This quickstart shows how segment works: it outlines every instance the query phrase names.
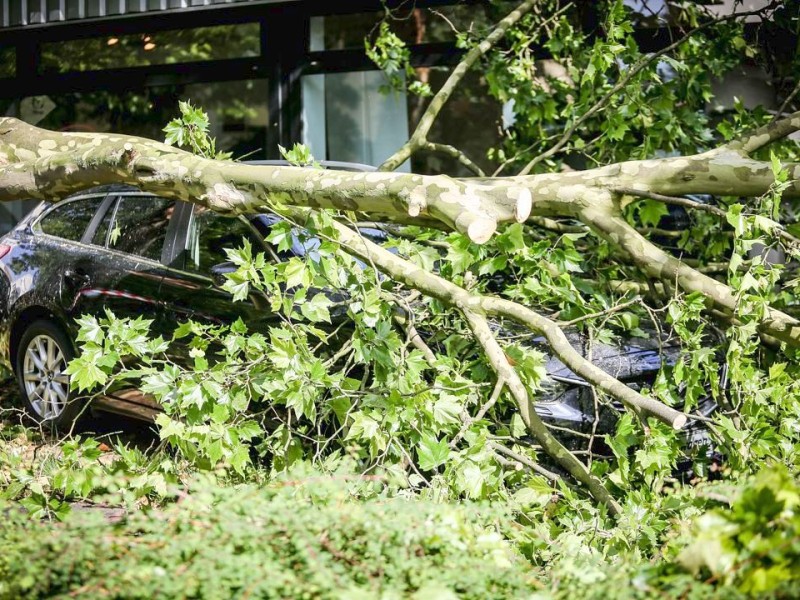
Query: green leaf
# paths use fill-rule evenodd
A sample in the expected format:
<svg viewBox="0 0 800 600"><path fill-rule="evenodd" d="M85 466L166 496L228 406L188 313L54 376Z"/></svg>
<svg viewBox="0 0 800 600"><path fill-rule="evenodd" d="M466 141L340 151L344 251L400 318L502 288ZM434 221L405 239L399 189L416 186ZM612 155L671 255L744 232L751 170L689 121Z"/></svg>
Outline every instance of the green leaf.
<svg viewBox="0 0 800 600"><path fill-rule="evenodd" d="M171 438L179 439L184 435L186 428L183 422L170 418L167 414L161 413L156 416L155 422L157 426L160 439L165 440Z"/></svg>
<svg viewBox="0 0 800 600"><path fill-rule="evenodd" d="M108 375L96 365L100 357L99 352L84 352L82 355L72 360L65 371L66 374L70 376L70 386L80 392L89 390L96 386L105 384L108 380Z"/></svg>
<svg viewBox="0 0 800 600"><path fill-rule="evenodd" d="M445 440L438 441L432 437L425 437L419 444L417 451L420 469L424 471L431 471L446 462L450 454L449 446Z"/></svg>
<svg viewBox="0 0 800 600"><path fill-rule="evenodd" d="M639 218L644 226L657 227L662 217L663 217L669 214L667 206L663 203L649 199L645 199L639 202Z"/></svg>
<svg viewBox="0 0 800 600"><path fill-rule="evenodd" d="M773 150L770 150L770 155L771 169L776 183L785 183L788 179L788 172L783 166L780 160L774 152Z"/></svg>
<svg viewBox="0 0 800 600"><path fill-rule="evenodd" d="M324 293L319 292L313 296L311 300L302 304L300 308L303 315L309 320L313 322L322 322L331 323L329 308L333 303Z"/></svg>
<svg viewBox="0 0 800 600"><path fill-rule="evenodd" d="M105 332L95 317L89 315L85 315L75 320L80 328L76 339L80 342L89 342L97 344L101 344L105 338Z"/></svg>
<svg viewBox="0 0 800 600"><path fill-rule="evenodd" d="M158 398L161 398L173 390L175 386L175 379L174 372L170 369L165 369L146 376L142 379L141 390L146 393L152 394Z"/></svg>
<svg viewBox="0 0 800 600"><path fill-rule="evenodd" d="M250 463L250 455L248 447L244 445L238 445L233 452L229 459L228 458L230 464L236 472L242 475L246 466Z"/></svg>
<svg viewBox="0 0 800 600"><path fill-rule="evenodd" d="M287 288L302 287L309 287L311 282L311 274L306 264L298 258L292 257L285 265L283 274L285 278Z"/></svg>
<svg viewBox="0 0 800 600"><path fill-rule="evenodd" d="M278 146L281 156L292 165L301 167L310 166L320 168L320 165L315 160L309 148L303 144L296 142L290 151L280 145Z"/></svg>
<svg viewBox="0 0 800 600"><path fill-rule="evenodd" d="M452 425L460 422L460 417L462 410L462 406L455 397L447 395L442 395L442 397L434 403L433 412L434 420L441 425Z"/></svg>
<svg viewBox="0 0 800 600"><path fill-rule="evenodd" d="M353 415L353 422L347 434L347 439L360 439L369 440L375 438L378 432L379 426L378 422L368 415L362 412L358 412Z"/></svg>
<svg viewBox="0 0 800 600"><path fill-rule="evenodd" d="M236 428L238 435L241 440L249 440L257 437L263 435L264 432L262 428L256 421L250 420L241 424Z"/></svg>
<svg viewBox="0 0 800 600"><path fill-rule="evenodd" d="M483 489L485 478L483 473L479 466L471 462L470 462L461 470L462 482L462 488L471 499L480 498L483 494Z"/></svg>

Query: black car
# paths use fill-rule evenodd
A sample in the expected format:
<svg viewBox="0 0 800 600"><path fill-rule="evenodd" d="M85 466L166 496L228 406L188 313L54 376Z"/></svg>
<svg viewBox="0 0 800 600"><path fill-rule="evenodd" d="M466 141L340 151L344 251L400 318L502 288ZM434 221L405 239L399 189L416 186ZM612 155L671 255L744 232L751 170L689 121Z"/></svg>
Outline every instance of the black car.
<svg viewBox="0 0 800 600"><path fill-rule="evenodd" d="M161 198L129 187L108 185L75 195L57 204L42 203L0 242L0 359L16 375L27 411L36 419L60 428L74 421L81 409L80 403L70 402L69 378L63 373L69 360L75 355L78 328L75 319L84 314L102 315L106 307L120 317L143 315L152 320L154 333L170 337L177 322L192 318L227 324L240 317L254 330L264 329L278 317L270 313L268 303L254 294L249 301L235 302L221 286L231 267L224 249L241 246L243 238L275 260L286 260L287 252L280 253L264 239L279 218L273 215L228 218L188 203ZM595 408L584 382L553 357L546 365L552 380L550 391L540 396L536 409L543 418L572 427L591 424ZM617 347L597 344L592 353L599 366L621 379L638 384L652 380L662 362L657 343L651 341ZM159 407L133 389L96 399L94 407L149 419ZM302 255L309 246L298 241L287 255ZM376 230L369 232L379 242L385 234Z"/></svg>

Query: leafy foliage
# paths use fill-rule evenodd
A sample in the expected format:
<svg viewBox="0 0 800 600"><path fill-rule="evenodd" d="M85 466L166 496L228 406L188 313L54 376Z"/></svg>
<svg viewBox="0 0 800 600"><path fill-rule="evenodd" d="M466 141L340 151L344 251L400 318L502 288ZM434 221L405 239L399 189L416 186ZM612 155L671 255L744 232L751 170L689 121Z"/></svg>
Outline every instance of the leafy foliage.
<svg viewBox="0 0 800 600"><path fill-rule="evenodd" d="M49 440L34 430L3 422L0 426L0 501L24 510L33 519L62 519L69 515L73 504L83 502L107 502L112 506L135 506L139 503L172 499L182 471L181 465L164 454L151 456L128 444L119 442L109 445L91 437L74 437L64 440Z"/></svg>
<svg viewBox="0 0 800 600"><path fill-rule="evenodd" d="M410 63L410 53L404 42L392 32L388 22L384 20L379 24L379 31L374 41L365 38L365 49L367 57L379 67L385 75L388 82L383 91L400 91L406 89L413 94L423 97L433 95L429 84L414 78L415 72ZM411 78L410 84L406 85L406 77Z"/></svg>
<svg viewBox="0 0 800 600"><path fill-rule="evenodd" d="M550 169L566 160L570 164L589 166L652 156L654 152L692 152L713 142L713 133L705 107L712 97L711 82L739 64L752 51L743 37L741 23L724 23L692 35L672 53L654 61L641 50L634 37L634 23L637 16L622 0L610 0L599 5L601 35L582 30L574 12L566 12L544 28L540 18L530 17L513 34L511 52L495 51L490 58L487 76L493 93L503 102L513 101L516 119L503 148L496 151L498 160L522 164L556 142L561 132L581 119L581 127L569 140L562 156L541 163L541 169ZM696 26L703 10L691 3L682 3L677 14L677 24ZM540 42L552 55L557 68L550 68L533 58L530 49Z"/></svg>
<svg viewBox="0 0 800 600"><path fill-rule="evenodd" d="M169 122L163 130L166 134L165 143L185 148L197 154L224 160L231 157L230 152L217 152L215 139L208 136L209 124L208 116L202 109L193 107L189 101L179 101L180 117Z"/></svg>
<svg viewBox="0 0 800 600"><path fill-rule="evenodd" d="M100 464L93 440L72 441L46 460L22 459L6 446L4 498L21 503L33 516L68 519L54 530L9 511L13 523L0 536L13 551L0 558L0 595L40 597L83 590L115 597L190 594L200 597L382 595L567 598L733 597L793 597L796 585L800 366L796 352L763 344L756 325L769 304L797 316L797 246L781 237L779 223L796 234L795 208L781 196L791 177L780 160L797 158L797 147L784 143L771 158L774 186L762 199L694 197L724 212L691 211L648 198L624 205L625 217L636 229L734 290L736 306L724 319L710 318L703 295L679 293L670 281L649 281L576 222L510 225L480 247L459 234L412 227L382 227L382 243L410 261L474 292L499 294L549 315L570 331L589 357L602 346L630 338L652 338L662 346L661 368L653 380L637 382L643 393L690 413L694 421L687 435L618 409L602 392L586 389L580 395L595 418L587 431L552 427L619 499L622 513L614 520L569 484L533 442L458 314L435 300L420 298L341 250L332 219L355 223L357 215L319 211L274 226L263 248L246 243L227 252L235 268L223 287L236 301L257 301L271 317L267 324L180 323L169 339L151 338L148 320L86 317L80 321L81 354L69 367L75 389L97 393L134 382L165 408L155 424L166 451L151 459L121 447L112 464ZM575 128L561 149L535 165L536 170L564 169L708 148L772 117L737 102L727 114L709 114L714 81L760 51L739 22L709 23L698 4L671 3L675 28L702 27L661 57L641 51L634 34L637 16L620 0L598 3L602 36L585 28L577 7L541 2L485 58L480 68L495 98L514 112L503 142L490 155L506 169L520 169ZM569 392L565 383L547 378L548 358L535 338L500 322L492 324L509 359L535 399ZM385 19L366 53L387 75L391 90L402 90L414 74L408 49ZM67 517L69 501L101 497L129 505L138 500L160 505L154 515L138 514L115 526ZM203 112L186 104L166 129L167 141L208 157L217 156ZM291 164L318 167L307 148L298 144L280 152ZM199 473L206 483L190 488L189 499L173 505L179 485ZM460 46L470 48L487 33L481 26L457 33ZM536 58L537 44L553 55L549 64ZM414 345L413 330L426 341L430 355ZM504 510L472 505L472 500L504 505ZM347 480L331 485L331 472ZM89 550L81 539L99 540Z"/></svg>
<svg viewBox="0 0 800 600"><path fill-rule="evenodd" d="M320 165L314 159L308 147L299 143L295 143L291 149L287 149L279 145L279 150L283 158L293 165L302 167L309 166L319 168Z"/></svg>

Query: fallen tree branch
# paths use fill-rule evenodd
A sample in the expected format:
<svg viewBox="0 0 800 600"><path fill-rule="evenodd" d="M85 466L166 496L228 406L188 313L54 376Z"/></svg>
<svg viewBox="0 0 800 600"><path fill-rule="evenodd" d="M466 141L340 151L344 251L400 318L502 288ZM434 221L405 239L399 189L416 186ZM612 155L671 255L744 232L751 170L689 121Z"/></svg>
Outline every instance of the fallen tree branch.
<svg viewBox="0 0 800 600"><path fill-rule="evenodd" d="M686 415L654 399L643 396L605 372L584 358L571 344L561 328L552 321L527 308L505 299L485 296L481 298L481 306L489 313L521 323L542 334L555 354L570 370L610 396L618 400L637 413L655 417L677 429L683 428L687 420Z"/></svg>
<svg viewBox="0 0 800 600"><path fill-rule="evenodd" d="M528 188L512 180L499 187L480 180L456 179L444 176L424 176L401 173L361 173L282 166L252 165L203 158L159 142L123 135L45 131L12 118L0 118L0 201L28 198L57 200L97 184L130 184L162 196L192 202L223 214L260 213L277 203L367 213L374 219L424 225L432 220L467 235L474 243L483 243L491 237L501 222L525 222L532 210L532 198Z"/></svg>
<svg viewBox="0 0 800 600"><path fill-rule="evenodd" d="M775 181L769 163L753 160L727 148L693 156L631 161L585 171L494 179L427 176L399 173L362 173L277 166L251 165L205 159L154 141L123 135L44 131L12 118L0 118L0 201L28 198L57 200L97 184L129 184L158 195L187 201L227 214L262 212L277 204L334 209L366 213L373 219L428 226L433 223L465 234L475 243L485 243L502 223L522 223L530 218L580 218L586 193L621 188L666 195L705 193L720 195L763 195ZM783 191L786 197L800 196L800 176ZM800 175L800 165L787 164L787 168Z"/></svg>
<svg viewBox="0 0 800 600"><path fill-rule="evenodd" d="M573 477L587 488L594 498L608 507L612 513L619 514L621 510L620 506L598 478L589 471L587 467L552 434L535 411L526 389L515 369L509 364L504 352L494 336L484 316L463 305L459 308L497 375L505 381L509 391L516 401L520 415L527 428L548 455L552 458Z"/></svg>
<svg viewBox="0 0 800 600"><path fill-rule="evenodd" d="M667 284L675 283L685 292L699 292L706 298L710 305L728 315L734 314L736 306L735 295L729 286L708 276L689 266L652 243L630 226L620 214L614 211L611 204L603 205L603 197L594 197L595 201L581 212L581 220L591 227L593 231L624 251L629 259L647 274ZM759 324L759 331L794 346L800 345L800 321L782 312L772 308L767 308Z"/></svg>
<svg viewBox="0 0 800 600"><path fill-rule="evenodd" d="M541 475L552 482L557 482L561 480L560 476L548 470L529 458L510 449L496 442L491 442L490 447L497 452L505 455L522 465L526 466L538 474Z"/></svg>
<svg viewBox="0 0 800 600"><path fill-rule="evenodd" d="M800 110L784 118L773 121L747 134L741 138L733 141L727 144L727 148L741 153L747 155L795 132L800 131Z"/></svg>

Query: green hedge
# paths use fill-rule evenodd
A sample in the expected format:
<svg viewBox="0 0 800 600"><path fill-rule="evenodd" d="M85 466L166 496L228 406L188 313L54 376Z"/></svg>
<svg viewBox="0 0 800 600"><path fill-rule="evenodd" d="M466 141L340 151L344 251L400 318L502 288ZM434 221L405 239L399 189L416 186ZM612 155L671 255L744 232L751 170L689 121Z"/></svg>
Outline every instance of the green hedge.
<svg viewBox="0 0 800 600"><path fill-rule="evenodd" d="M730 490L731 505L702 513L689 528L678 524L655 556L635 551L607 554L586 544L586 538L569 531L559 532L552 521L539 521L541 538L498 507L465 503L439 503L418 498L386 497L379 486L346 474L332 478L318 473L258 486L223 487L208 482L194 485L184 499L159 510L136 512L123 521L111 523L96 511L73 511L63 523L32 519L15 504L0 505L0 600L51 598L177 599L280 598L480 599L527 598L534 600L644 600L655 597L718 600L800 598L800 484L784 469L775 467ZM515 538L521 549L536 538L539 542L529 547L535 568L503 534ZM545 543L549 560L539 555Z"/></svg>
<svg viewBox="0 0 800 600"><path fill-rule="evenodd" d="M529 564L517 555L493 528L500 515L495 509L396 498L390 499L353 500L345 486L322 479L306 483L195 490L189 498L156 513L138 513L114 525L98 514L75 513L62 523L35 522L7 507L0 538L0 599L45 598L73 595L80 598L205 599L250 598L528 598L539 587Z"/></svg>

